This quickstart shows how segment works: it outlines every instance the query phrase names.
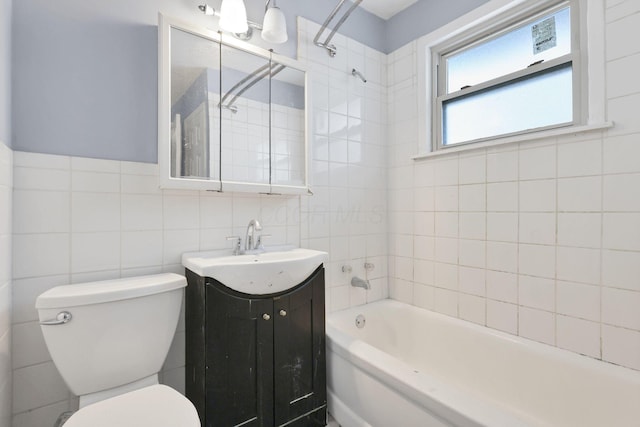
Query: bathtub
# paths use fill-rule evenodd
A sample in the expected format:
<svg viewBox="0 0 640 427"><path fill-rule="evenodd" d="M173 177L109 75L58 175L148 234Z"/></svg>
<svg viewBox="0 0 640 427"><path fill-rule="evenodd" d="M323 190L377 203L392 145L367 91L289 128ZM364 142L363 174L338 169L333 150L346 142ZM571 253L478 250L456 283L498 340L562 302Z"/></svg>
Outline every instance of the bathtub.
<svg viewBox="0 0 640 427"><path fill-rule="evenodd" d="M384 300L328 315L327 323L327 374L329 411L342 427L367 426L379 427L474 426L616 426L640 426L640 372L607 363L391 300ZM358 328L355 321L359 314L364 318L364 327Z"/></svg>

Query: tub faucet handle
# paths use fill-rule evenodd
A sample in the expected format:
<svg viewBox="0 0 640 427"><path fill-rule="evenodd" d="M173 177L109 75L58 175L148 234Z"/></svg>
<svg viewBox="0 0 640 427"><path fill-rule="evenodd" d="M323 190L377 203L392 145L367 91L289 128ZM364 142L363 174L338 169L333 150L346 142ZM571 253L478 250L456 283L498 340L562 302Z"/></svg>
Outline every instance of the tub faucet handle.
<svg viewBox="0 0 640 427"><path fill-rule="evenodd" d="M343 265L341 269L342 272L345 273L351 273L352 271L352 267L349 265Z"/></svg>

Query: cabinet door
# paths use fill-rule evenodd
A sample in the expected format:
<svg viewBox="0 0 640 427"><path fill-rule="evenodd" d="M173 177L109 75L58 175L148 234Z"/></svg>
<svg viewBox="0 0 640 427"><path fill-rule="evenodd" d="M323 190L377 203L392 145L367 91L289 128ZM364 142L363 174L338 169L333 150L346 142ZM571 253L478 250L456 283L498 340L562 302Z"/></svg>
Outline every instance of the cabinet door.
<svg viewBox="0 0 640 427"><path fill-rule="evenodd" d="M325 333L324 278L324 270L321 268L311 277L305 285L286 295L274 298L274 365L275 425L279 426L326 405ZM317 421L305 425L324 425L324 409L315 415Z"/></svg>
<svg viewBox="0 0 640 427"><path fill-rule="evenodd" d="M205 394L206 418L205 427L228 427L241 425L248 427L273 427L273 324L271 299L248 299L234 296L222 290L222 285L207 285L206 305L207 315L205 328L206 334L205 354L206 364L206 389Z"/></svg>

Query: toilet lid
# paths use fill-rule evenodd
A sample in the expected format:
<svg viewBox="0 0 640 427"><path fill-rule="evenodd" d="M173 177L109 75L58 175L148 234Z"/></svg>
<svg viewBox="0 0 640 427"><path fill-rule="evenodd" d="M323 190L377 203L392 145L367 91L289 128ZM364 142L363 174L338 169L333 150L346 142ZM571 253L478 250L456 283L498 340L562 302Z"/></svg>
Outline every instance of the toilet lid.
<svg viewBox="0 0 640 427"><path fill-rule="evenodd" d="M92 404L85 407L76 412L65 422L64 427L197 427L201 426L195 407L186 397L169 387L162 385L153 385Z"/></svg>

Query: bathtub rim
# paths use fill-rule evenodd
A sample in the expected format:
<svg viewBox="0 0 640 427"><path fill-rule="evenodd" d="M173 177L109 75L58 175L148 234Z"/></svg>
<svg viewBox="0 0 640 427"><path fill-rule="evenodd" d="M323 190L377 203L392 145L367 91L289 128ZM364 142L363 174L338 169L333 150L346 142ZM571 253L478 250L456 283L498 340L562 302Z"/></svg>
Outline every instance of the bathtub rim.
<svg viewBox="0 0 640 427"><path fill-rule="evenodd" d="M346 360L364 373L383 383L409 400L449 423L471 427L482 427L488 425L530 426L531 420L522 415L518 414L497 403L473 398L472 394L448 385L440 380L425 372L416 372L410 365L386 353L363 341L353 339L347 334L327 322L327 350ZM429 385L428 393L421 387L426 379ZM328 385L329 389L335 394L337 393ZM374 358L376 362L369 360Z"/></svg>
<svg viewBox="0 0 640 427"><path fill-rule="evenodd" d="M328 350L349 361L357 368L386 384L412 401L438 414L447 421L462 425L527 425L540 423L539 419L534 418L528 414L519 412L490 399L480 402L472 398L478 396L447 384L425 372L420 372L421 378L426 378L430 384L436 385L437 394L433 396L424 396L421 388L416 384L416 376L409 374L415 370L408 364L363 341L353 337L335 325L341 319L366 313L361 310L374 310L378 306L388 306L405 309L415 310L439 320L483 334L488 334L500 340L505 340L544 357L559 358L560 362L577 364L579 369L594 370L599 375L609 375L614 378L640 387L640 371L625 367L560 348L503 332L470 322L394 300L386 299L328 314L326 329ZM386 368L398 363L400 376Z"/></svg>

